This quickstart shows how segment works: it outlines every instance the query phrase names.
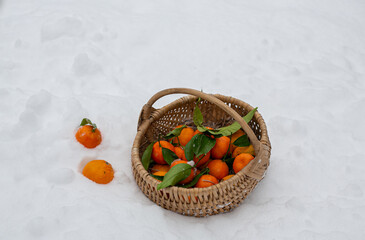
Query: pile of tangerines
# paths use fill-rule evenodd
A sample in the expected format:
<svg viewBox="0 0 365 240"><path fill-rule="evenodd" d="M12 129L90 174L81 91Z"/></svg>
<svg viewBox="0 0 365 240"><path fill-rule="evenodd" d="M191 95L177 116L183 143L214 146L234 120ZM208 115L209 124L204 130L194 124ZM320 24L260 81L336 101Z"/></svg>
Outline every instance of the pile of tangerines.
<svg viewBox="0 0 365 240"><path fill-rule="evenodd" d="M145 169L149 171L150 175L161 182L158 186L158 190L171 186L204 188L217 184L230 178L247 166L250 161L254 159L255 153L254 149L247 136L236 121L231 125L216 129L203 126L203 117L197 103L194 110L194 116L193 118L195 126L178 125L170 132L148 146L142 157L142 163ZM257 108L256 108L243 117L247 124L252 118Z"/></svg>

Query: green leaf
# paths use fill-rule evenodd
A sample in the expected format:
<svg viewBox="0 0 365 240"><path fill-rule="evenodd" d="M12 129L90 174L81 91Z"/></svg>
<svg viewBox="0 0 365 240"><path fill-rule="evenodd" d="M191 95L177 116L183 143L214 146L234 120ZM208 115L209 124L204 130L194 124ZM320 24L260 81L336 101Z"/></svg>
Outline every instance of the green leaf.
<svg viewBox="0 0 365 240"><path fill-rule="evenodd" d="M209 173L209 168L206 168L203 170L196 176L195 177L190 183L183 185L178 185L179 187L188 188L195 186L198 181L202 175Z"/></svg>
<svg viewBox="0 0 365 240"><path fill-rule="evenodd" d="M184 163L181 163L174 166L168 171L164 177L163 181L157 186L157 190L160 190L167 187L176 185L179 182L185 179L191 174L191 168L193 167L188 164Z"/></svg>
<svg viewBox="0 0 365 240"><path fill-rule="evenodd" d="M187 144L185 147L185 156L188 161L189 161L193 160L194 156L198 156L207 154L214 146L216 142L216 140L203 134L197 134L193 136L193 137Z"/></svg>
<svg viewBox="0 0 365 240"><path fill-rule="evenodd" d="M250 142L247 135L245 135L247 134L243 135L236 139L233 144L238 147L242 147L249 146L250 144Z"/></svg>
<svg viewBox="0 0 365 240"><path fill-rule="evenodd" d="M199 156L203 154L205 155L206 154L213 148L216 142L216 139L212 138L209 137L203 134L198 134L198 136L194 141L193 145L193 149L195 156Z"/></svg>
<svg viewBox="0 0 365 240"><path fill-rule="evenodd" d="M246 123L249 123L253 117L256 111L257 111L257 107L252 110L242 118L244 119Z"/></svg>
<svg viewBox="0 0 365 240"><path fill-rule="evenodd" d="M188 126L184 125L178 128L176 128L168 133L168 134L163 138L168 139L179 136L180 135L182 130Z"/></svg>
<svg viewBox="0 0 365 240"><path fill-rule="evenodd" d="M170 166L172 162L176 159L178 159L178 158L174 152L169 149L162 147L162 152L164 160L165 160Z"/></svg>
<svg viewBox="0 0 365 240"><path fill-rule="evenodd" d="M203 122L203 116L200 109L199 108L197 104L196 105L194 109L193 118L193 120L195 125L198 126L202 126Z"/></svg>
<svg viewBox="0 0 365 240"><path fill-rule="evenodd" d="M213 132L210 129L209 131L211 134L216 135L228 136L234 133L240 129L241 127L239 123L237 122L235 122L230 125L220 128Z"/></svg>
<svg viewBox="0 0 365 240"><path fill-rule="evenodd" d="M240 124L236 121L230 125L220 128L216 130L208 130L211 134L215 135L219 135L220 134L224 136L228 136L235 133L236 132L241 128ZM243 118L246 123L249 123L253 117L257 109L257 107L252 110L246 115Z"/></svg>
<svg viewBox="0 0 365 240"><path fill-rule="evenodd" d="M90 124L91 126L92 122L87 118L83 118L81 123L80 126L85 126L83 125Z"/></svg>
<svg viewBox="0 0 365 240"><path fill-rule="evenodd" d="M198 130L202 133L206 132L207 131L209 130L205 127L203 126L197 126L197 130Z"/></svg>
<svg viewBox="0 0 365 240"><path fill-rule="evenodd" d="M188 161L189 161L193 160L194 156L194 152L193 147L195 140L199 135L200 137L200 134L197 134L193 136L190 141L186 144L185 149L185 156L187 160Z"/></svg>
<svg viewBox="0 0 365 240"><path fill-rule="evenodd" d="M158 180L163 181L164 177L165 176L158 176L151 174L152 177Z"/></svg>
<svg viewBox="0 0 365 240"><path fill-rule="evenodd" d="M152 143L147 147L142 156L142 162L143 166L147 171L151 162L152 162L151 157L153 147L154 143L154 142Z"/></svg>
<svg viewBox="0 0 365 240"><path fill-rule="evenodd" d="M92 126L93 128L92 132L96 132L95 131L97 128L96 124L91 122L91 120L87 118L84 118L81 122L80 126L83 126L88 124Z"/></svg>
<svg viewBox="0 0 365 240"><path fill-rule="evenodd" d="M220 134L218 130L209 130L208 128L207 132L204 133L207 135L212 135L216 138L222 137L223 135L221 133Z"/></svg>

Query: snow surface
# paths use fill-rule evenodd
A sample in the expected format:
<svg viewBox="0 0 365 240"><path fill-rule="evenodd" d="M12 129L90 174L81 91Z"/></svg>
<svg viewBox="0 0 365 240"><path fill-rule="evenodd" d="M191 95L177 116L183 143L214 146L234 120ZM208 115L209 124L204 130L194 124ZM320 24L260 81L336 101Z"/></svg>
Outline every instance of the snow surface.
<svg viewBox="0 0 365 240"><path fill-rule="evenodd" d="M105 1L89 0L6 0L0 2L0 148L1 156L0 179L0 239L179 239L365 239L365 126L365 2L352 0L290 1L190 0L186 1L114 0ZM134 181L131 169L130 153L140 109L155 92L170 87L187 87L236 97L258 107L267 124L272 145L271 165L265 178L239 208L230 213L200 219L182 216L159 207L144 196ZM83 177L79 170L90 159L104 159L110 162L116 171L114 180L109 185L98 185ZM75 141L74 134L83 116L95 121L103 134L103 143L94 150L86 149ZM161 106L181 96L177 95L158 100L156 107Z"/></svg>

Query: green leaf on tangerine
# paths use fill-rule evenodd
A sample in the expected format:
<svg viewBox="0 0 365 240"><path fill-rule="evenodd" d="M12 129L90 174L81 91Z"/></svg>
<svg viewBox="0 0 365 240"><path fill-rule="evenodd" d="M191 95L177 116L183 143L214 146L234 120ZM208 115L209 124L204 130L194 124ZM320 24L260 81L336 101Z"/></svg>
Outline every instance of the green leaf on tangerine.
<svg viewBox="0 0 365 240"><path fill-rule="evenodd" d="M216 142L216 139L212 138L209 137L203 134L198 134L198 137L194 139L193 150L195 156L199 156L203 154L205 155L206 154L213 148Z"/></svg>
<svg viewBox="0 0 365 240"><path fill-rule="evenodd" d="M163 138L168 139L179 136L180 135L182 130L188 126L184 125L178 128L176 128L168 133L168 134Z"/></svg>
<svg viewBox="0 0 365 240"><path fill-rule="evenodd" d="M197 126L197 130L198 130L202 133L206 132L207 131L209 130L205 127L203 126Z"/></svg>
<svg viewBox="0 0 365 240"><path fill-rule="evenodd" d="M93 128L92 132L96 132L95 131L97 128L96 124L91 122L91 120L87 118L83 118L82 122L81 120L80 126L83 126L88 124L92 126Z"/></svg>
<svg viewBox="0 0 365 240"><path fill-rule="evenodd" d="M167 164L168 163L170 166L171 164L175 159L179 159L178 158L174 152L169 149L162 147L162 151L163 157Z"/></svg>
<svg viewBox="0 0 365 240"><path fill-rule="evenodd" d="M174 166L168 171L164 177L163 181L157 186L157 190L160 190L167 187L176 185L179 182L185 179L191 174L191 168L193 167L188 164L184 163L181 163Z"/></svg>
<svg viewBox="0 0 365 240"><path fill-rule="evenodd" d="M238 147L242 147L249 146L250 144L250 142L247 135L245 135L247 134L243 135L236 139L233 144Z"/></svg>
<svg viewBox="0 0 365 240"><path fill-rule="evenodd" d="M197 134L193 136L190 141L186 144L185 149L185 156L187 160L188 161L189 161L193 160L194 156L194 151L193 147L195 140L199 135L200 137L200 134Z"/></svg>

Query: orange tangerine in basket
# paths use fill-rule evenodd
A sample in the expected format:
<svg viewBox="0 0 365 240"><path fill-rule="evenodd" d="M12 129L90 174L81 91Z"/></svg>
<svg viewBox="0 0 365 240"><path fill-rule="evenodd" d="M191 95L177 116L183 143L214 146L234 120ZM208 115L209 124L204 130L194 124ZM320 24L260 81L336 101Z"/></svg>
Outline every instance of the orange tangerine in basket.
<svg viewBox="0 0 365 240"><path fill-rule="evenodd" d="M194 135L194 131L193 129L189 127L184 127L186 128L183 128L179 136L174 138L173 141L174 144L180 144L181 146L185 146L191 139ZM184 126L182 125L178 125L175 129Z"/></svg>
<svg viewBox="0 0 365 240"><path fill-rule="evenodd" d="M221 181L225 181L229 179L235 175L233 174L229 175L228 175L221 179Z"/></svg>
<svg viewBox="0 0 365 240"><path fill-rule="evenodd" d="M199 163L197 165L197 167L200 167L207 163L209 160L211 155L211 151L209 151L205 156L201 155L197 157L194 157L193 159L195 163Z"/></svg>
<svg viewBox="0 0 365 240"><path fill-rule="evenodd" d="M153 175L158 176L165 176L167 172L168 171L158 171L154 173L153 174Z"/></svg>
<svg viewBox="0 0 365 240"><path fill-rule="evenodd" d="M156 164L155 165L151 167L151 170L150 168L151 173L155 175L154 173L159 172L168 172L168 171L170 168L170 166L166 164L167 165Z"/></svg>
<svg viewBox="0 0 365 240"><path fill-rule="evenodd" d="M227 164L221 160L219 159L215 159L217 160L212 160L207 166L209 169L209 174L215 177L219 180L220 180L225 177L229 174L229 168Z"/></svg>
<svg viewBox="0 0 365 240"><path fill-rule="evenodd" d="M214 147L213 147L211 151L211 155L212 159L222 159L226 154L230 145L230 138L225 136L223 136L219 138L216 138L216 143Z"/></svg>
<svg viewBox="0 0 365 240"><path fill-rule="evenodd" d="M238 147L233 144L239 137L240 137L246 134L245 133L242 129L239 129L238 131L231 135L230 153L232 154L232 152Z"/></svg>
<svg viewBox="0 0 365 240"><path fill-rule="evenodd" d="M162 147L165 148L166 148L174 152L174 146L170 143L166 141L157 141L153 146L152 150L152 154L151 156L154 161L159 164L167 164L163 157L162 151Z"/></svg>
<svg viewBox="0 0 365 240"><path fill-rule="evenodd" d="M255 151L253 147L253 145L248 145L250 146L240 147L236 147L232 154L233 159L234 158L238 156L239 154L244 153L248 153L254 156L255 156Z"/></svg>
<svg viewBox="0 0 365 240"><path fill-rule="evenodd" d="M186 159L184 150L180 147L175 147L174 150L175 148L175 153L178 157L179 159L187 161L187 159Z"/></svg>
<svg viewBox="0 0 365 240"><path fill-rule="evenodd" d="M197 188L203 188L212 186L219 183L217 179L214 176L210 175L202 175L199 179L196 185L194 186Z"/></svg>
<svg viewBox="0 0 365 240"><path fill-rule="evenodd" d="M242 169L247 166L250 161L254 159L254 157L250 154L246 153L242 153L236 157L233 163L233 169L235 173L238 173Z"/></svg>

